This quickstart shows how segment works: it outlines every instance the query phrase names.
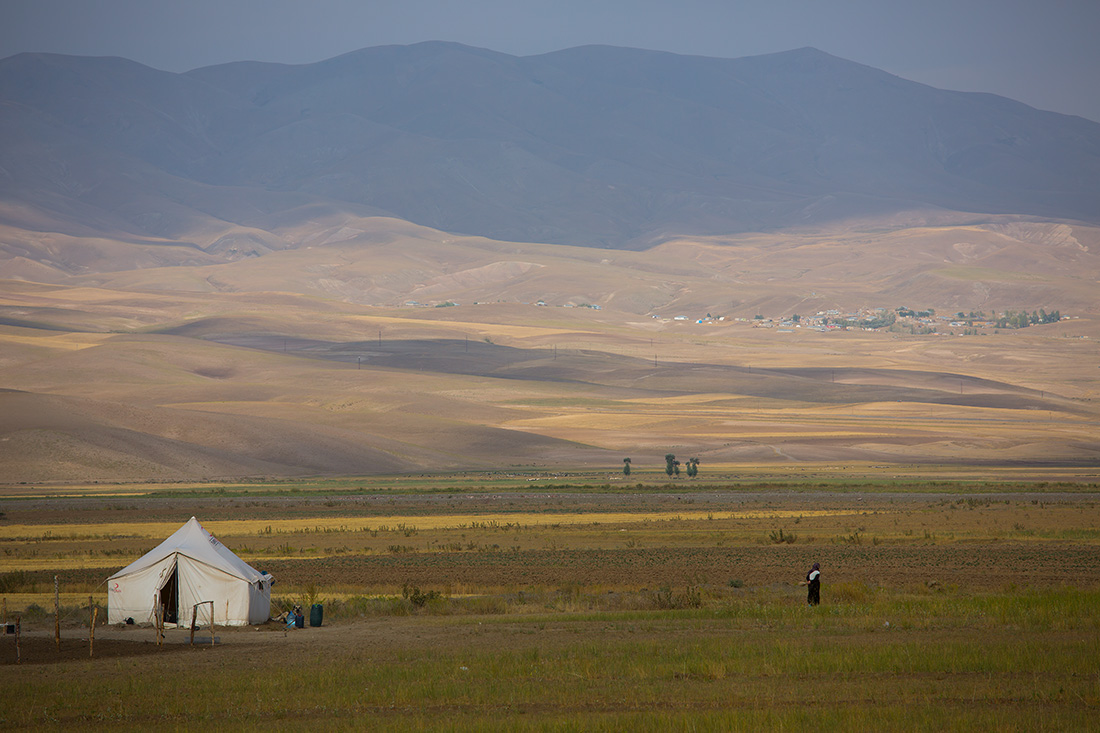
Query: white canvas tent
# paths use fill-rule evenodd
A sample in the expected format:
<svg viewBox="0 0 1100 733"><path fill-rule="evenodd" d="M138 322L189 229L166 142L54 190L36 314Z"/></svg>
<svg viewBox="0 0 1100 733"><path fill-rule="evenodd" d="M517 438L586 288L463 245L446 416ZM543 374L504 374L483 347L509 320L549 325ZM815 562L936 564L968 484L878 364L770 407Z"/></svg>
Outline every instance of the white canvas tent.
<svg viewBox="0 0 1100 733"><path fill-rule="evenodd" d="M193 605L213 601L214 622L219 625L244 625L262 623L269 619L271 576L257 571L243 561L202 527L198 520L194 517L158 546L108 579L108 618L110 624L123 623L129 617L137 623L155 622L156 607L162 608L166 625L190 625ZM199 608L199 620L205 624L210 622L210 605Z"/></svg>

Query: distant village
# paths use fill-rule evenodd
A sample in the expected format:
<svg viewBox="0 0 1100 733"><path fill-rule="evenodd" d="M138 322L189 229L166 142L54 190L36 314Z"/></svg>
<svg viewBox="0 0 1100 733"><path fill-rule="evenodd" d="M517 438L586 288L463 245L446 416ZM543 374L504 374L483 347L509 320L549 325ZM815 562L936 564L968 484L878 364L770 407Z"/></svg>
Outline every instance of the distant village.
<svg viewBox="0 0 1100 733"><path fill-rule="evenodd" d="M654 320L686 322L702 325L734 322L750 325L754 328L773 329L778 333L794 333L796 329L822 332L858 330L863 331L881 331L917 335L984 335L1002 330L1022 329L1034 325L1054 323L1072 318L1062 315L1058 309L1047 313L1046 309L996 312L973 311L938 314L931 308L916 310L900 305L892 310L883 307L865 308L852 312L843 312L835 308L806 315L796 314L776 318L758 314L751 318L716 316L709 313L702 317L682 315L671 316L651 315ZM431 304L425 304L410 300L404 303L405 307L450 307L460 305L453 301ZM601 310L601 306L597 304L569 302L556 307ZM544 300L537 300L534 305L542 307L553 307Z"/></svg>
<svg viewBox="0 0 1100 733"><path fill-rule="evenodd" d="M1023 311L992 312L988 314L983 311L957 312L947 315L936 314L935 309L915 310L901 305L892 311L882 307L861 309L854 312L842 312L836 309L817 312L811 315L794 314L776 319L760 315L750 318L733 318L734 321L751 323L754 328L774 329L778 332L793 332L797 329L807 329L821 332L850 330L879 331L919 335L982 335L1003 329L1008 330L1024 328L1033 325L1059 322L1070 317L1064 317L1056 310L1049 313L1042 309L1030 313ZM716 318L709 314L694 321L698 324L727 320L723 317ZM672 320L691 320L682 315Z"/></svg>

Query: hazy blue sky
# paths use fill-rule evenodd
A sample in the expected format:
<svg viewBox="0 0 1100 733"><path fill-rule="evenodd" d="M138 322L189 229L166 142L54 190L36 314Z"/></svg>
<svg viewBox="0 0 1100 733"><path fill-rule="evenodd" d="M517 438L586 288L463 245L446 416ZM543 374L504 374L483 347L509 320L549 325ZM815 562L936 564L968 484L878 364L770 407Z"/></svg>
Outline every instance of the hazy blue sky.
<svg viewBox="0 0 1100 733"><path fill-rule="evenodd" d="M24 51L123 56L170 72L245 59L294 63L312 62L367 46L449 40L518 55L530 55L585 44L609 44L721 57L737 57L810 46L918 81L946 88L998 93L1041 108L1100 119L1100 0L304 0L0 0L0 58Z"/></svg>

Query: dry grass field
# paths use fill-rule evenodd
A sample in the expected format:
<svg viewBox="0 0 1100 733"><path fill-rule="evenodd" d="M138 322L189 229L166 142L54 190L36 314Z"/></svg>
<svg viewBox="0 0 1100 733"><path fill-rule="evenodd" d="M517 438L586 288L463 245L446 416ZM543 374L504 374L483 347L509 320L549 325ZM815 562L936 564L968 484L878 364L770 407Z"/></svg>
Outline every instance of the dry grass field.
<svg viewBox="0 0 1100 733"><path fill-rule="evenodd" d="M976 225L847 228L666 243L643 253L462 239L389 220L357 220L332 230L293 233L302 247L229 263L91 272L50 284L6 279L0 291L0 476L14 484L367 474L507 467L616 468L624 457L652 466L668 451L709 464L832 461L908 464L1094 466L1100 459L1097 392L1097 233L1093 228L1007 219ZM779 326L781 317L877 307L975 311L1057 309L1066 319L1019 330L939 325L937 334Z"/></svg>

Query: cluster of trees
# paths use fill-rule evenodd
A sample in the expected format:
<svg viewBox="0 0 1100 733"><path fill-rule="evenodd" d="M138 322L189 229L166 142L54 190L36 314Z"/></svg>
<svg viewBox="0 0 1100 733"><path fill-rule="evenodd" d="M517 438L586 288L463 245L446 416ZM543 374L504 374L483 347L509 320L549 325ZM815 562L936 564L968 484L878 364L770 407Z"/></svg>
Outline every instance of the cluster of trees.
<svg viewBox="0 0 1100 733"><path fill-rule="evenodd" d="M906 307L899 307L895 309L895 311L899 317L910 317L925 318L935 316L935 310L931 308L919 311L915 311Z"/></svg>
<svg viewBox="0 0 1100 733"><path fill-rule="evenodd" d="M998 317L995 312L987 316L983 311L958 312L953 315L957 320L966 322L968 326L972 326L975 320L985 321L992 320L997 328L1007 328L1011 329L1024 328L1030 325L1052 323L1062 320L1058 310L1048 313L1043 309L1029 313L1025 311L1018 312L1006 311ZM903 306L895 309L894 313L883 313L879 315L857 319L847 318L837 318L827 319L827 323L850 328L890 328L890 330L900 330L893 327L898 318L929 318L935 316L935 310L931 308L917 311ZM935 329L909 326L908 333L931 333ZM789 319L797 323L802 319L796 314ZM753 318L759 320L765 316L757 314Z"/></svg>
<svg viewBox="0 0 1100 733"><path fill-rule="evenodd" d="M670 453L665 455L666 465L666 474L671 477L680 475L680 470L681 462L677 460L675 455ZM689 477L694 477L698 475L698 470L699 458L689 458L686 464L686 472Z"/></svg>
<svg viewBox="0 0 1100 733"><path fill-rule="evenodd" d="M850 327L875 328L887 328L895 323L897 316L893 313L885 313L880 315L858 319L835 318L830 320L829 322L839 326Z"/></svg>
<svg viewBox="0 0 1100 733"><path fill-rule="evenodd" d="M936 329L932 326L926 325L922 323L904 322L898 322L889 327L889 331L896 333L906 333L916 335L925 335L935 333Z"/></svg>
<svg viewBox="0 0 1100 733"><path fill-rule="evenodd" d="M992 321L996 328L1016 329L1038 324L1054 323L1061 320L1060 312L1056 310L1048 313L1043 308L1029 313L1025 311L1006 311L999 316L994 312L988 315L983 311L959 311L954 314L955 320L965 322L967 326L973 326L975 321ZM924 311L916 311L903 307L894 309L899 317L930 317L936 312L931 309Z"/></svg>
<svg viewBox="0 0 1100 733"><path fill-rule="evenodd" d="M680 476L680 466L684 464L677 460L675 455L670 453L665 455L666 465L666 473L670 478ZM694 457L687 460L685 468L688 477L694 477L698 475L698 468L700 460ZM631 458L628 457L623 459L624 466L623 471L624 475L629 476L631 473Z"/></svg>
<svg viewBox="0 0 1100 733"><path fill-rule="evenodd" d="M1062 320L1058 310L1047 313L1043 308L1030 314L1025 311L1019 312L1007 311L995 320L996 328L1008 328L1012 329L1025 328L1030 325L1052 323Z"/></svg>
<svg viewBox="0 0 1100 733"><path fill-rule="evenodd" d="M687 473L689 477L693 478L698 475L698 466L700 462L698 458L689 458L687 466Z"/></svg>

